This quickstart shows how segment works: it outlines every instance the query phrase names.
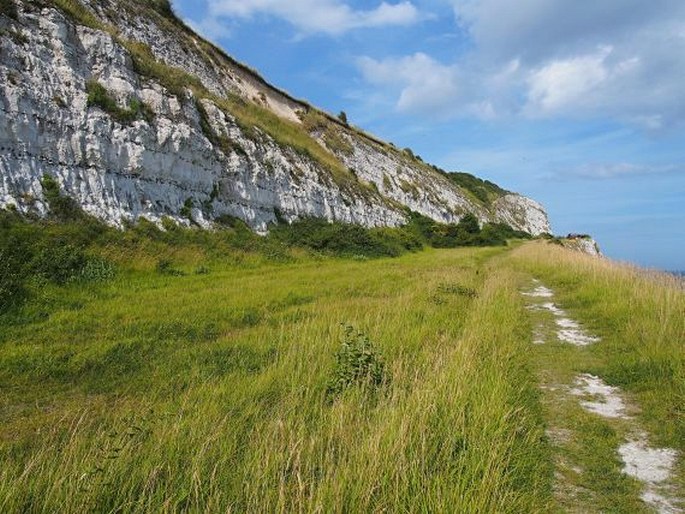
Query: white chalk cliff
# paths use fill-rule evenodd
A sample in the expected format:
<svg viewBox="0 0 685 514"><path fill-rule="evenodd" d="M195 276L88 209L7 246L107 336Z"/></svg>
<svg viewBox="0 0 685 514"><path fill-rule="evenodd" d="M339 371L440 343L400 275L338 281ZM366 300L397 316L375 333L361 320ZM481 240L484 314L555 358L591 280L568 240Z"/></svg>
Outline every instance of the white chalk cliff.
<svg viewBox="0 0 685 514"><path fill-rule="evenodd" d="M63 193L77 200L85 211L116 226L143 217L157 222L166 216L180 223L209 227L215 219L226 214L243 219L256 230L265 231L272 222L310 216L374 226L398 226L406 221L408 208L441 222L456 222L469 211L483 221L503 222L532 234L551 232L544 208L528 198L499 190L485 200L414 156L352 128L273 87L256 74L199 37L169 13L165 0L83 0L80 7L77 1L13 0L18 12L0 12L0 207L13 206L23 212L46 213L41 180L45 174L55 177ZM98 83L115 104L108 107L93 99Z"/></svg>

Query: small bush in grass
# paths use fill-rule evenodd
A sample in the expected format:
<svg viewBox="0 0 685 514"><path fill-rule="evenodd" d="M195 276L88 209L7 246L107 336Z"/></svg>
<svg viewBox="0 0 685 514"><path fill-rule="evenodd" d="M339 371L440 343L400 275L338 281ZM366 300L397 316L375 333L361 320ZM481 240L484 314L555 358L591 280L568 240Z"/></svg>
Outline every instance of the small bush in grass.
<svg viewBox="0 0 685 514"><path fill-rule="evenodd" d="M289 246L305 247L320 252L338 255L376 257L396 257L407 251L413 251L422 249L422 242L412 233L402 229L375 228L371 229L360 226L338 222L330 223L324 219L314 218L304 218L289 225L283 224L277 226L272 229L269 238Z"/></svg>
<svg viewBox="0 0 685 514"><path fill-rule="evenodd" d="M336 363L327 390L328 394L333 397L338 396L351 386L361 386L372 390L376 390L389 382L389 377L382 359L373 344L365 334L356 330L351 326L344 326L344 335L342 344L336 355Z"/></svg>
<svg viewBox="0 0 685 514"><path fill-rule="evenodd" d="M53 283L63 285L75 279L80 276L86 266L87 258L80 249L70 244L62 244L58 243L40 249L36 254L31 264L31 268L34 274L39 276Z"/></svg>
<svg viewBox="0 0 685 514"><path fill-rule="evenodd" d="M184 274L183 272L173 267L173 263L167 259L160 259L157 264L156 269L159 274L171 276L183 276Z"/></svg>
<svg viewBox="0 0 685 514"><path fill-rule="evenodd" d="M34 276L56 284L61 285L77 281L95 282L110 280L115 276L115 268L113 264L103 258L87 256L79 247L66 243L62 240L55 241L47 241L38 246L24 248L26 254L27 264L24 270L25 276Z"/></svg>

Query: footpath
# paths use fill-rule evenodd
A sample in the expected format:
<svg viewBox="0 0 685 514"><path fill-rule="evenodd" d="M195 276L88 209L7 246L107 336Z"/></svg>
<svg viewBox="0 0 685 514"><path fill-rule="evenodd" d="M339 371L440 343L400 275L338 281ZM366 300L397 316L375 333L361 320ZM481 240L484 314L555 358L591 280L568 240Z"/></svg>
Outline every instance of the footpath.
<svg viewBox="0 0 685 514"><path fill-rule="evenodd" d="M636 415L640 408L619 388L607 385L600 377L577 370L592 369L597 359L589 350L592 345L601 344L601 339L592 334L566 312L555 300L555 292L535 279L531 287L521 293L525 298L534 329L532 350L542 390L543 406L548 425L548 436L554 452L555 474L555 499L562 510L568 512L656 512L662 514L685 513L684 503L677 495L672 481L678 455L674 449L654 447L650 442L650 435L641 427Z"/></svg>

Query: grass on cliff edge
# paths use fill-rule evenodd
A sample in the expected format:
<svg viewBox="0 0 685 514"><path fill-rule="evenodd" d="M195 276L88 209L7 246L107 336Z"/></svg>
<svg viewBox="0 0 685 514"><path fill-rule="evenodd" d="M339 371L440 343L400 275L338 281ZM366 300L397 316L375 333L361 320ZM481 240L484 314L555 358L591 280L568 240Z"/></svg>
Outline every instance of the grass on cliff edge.
<svg viewBox="0 0 685 514"><path fill-rule="evenodd" d="M49 284L0 329L0 512L298 512L449 511L482 512L534 512L546 509L550 490L547 453L534 385L526 369L527 328L513 275L505 271L483 273L488 261L506 248L425 251L390 259L362 260L301 256L282 262L248 256L213 258L197 273L203 254L196 245L178 244L173 274L156 264L162 244L153 240L132 248L101 246L103 254L117 262L118 275L102 283ZM372 342L372 349L359 354L353 344L345 360L335 363L345 334L340 323L352 325ZM355 374L371 358L383 380L369 382ZM330 389L341 376L348 387Z"/></svg>
<svg viewBox="0 0 685 514"><path fill-rule="evenodd" d="M668 274L648 271L632 266L619 264L607 259L599 259L552 244L539 243L524 246L513 252L512 259L516 267L536 276L556 292L557 300L587 324L590 329L602 338L602 342L586 348L595 364L579 368L578 372L589 372L601 377L609 384L628 392L641 408L640 419L655 437L655 443L685 452L685 291L680 280Z"/></svg>

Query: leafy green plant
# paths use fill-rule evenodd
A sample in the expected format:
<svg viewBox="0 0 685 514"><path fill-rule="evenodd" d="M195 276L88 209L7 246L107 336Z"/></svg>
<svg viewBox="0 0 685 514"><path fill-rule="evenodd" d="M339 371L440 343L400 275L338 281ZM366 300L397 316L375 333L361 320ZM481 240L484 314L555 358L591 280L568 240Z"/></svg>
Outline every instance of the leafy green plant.
<svg viewBox="0 0 685 514"><path fill-rule="evenodd" d="M325 220L317 218L305 218L289 224L282 224L273 228L269 237L282 242L289 246L297 246L310 248L316 251L333 254L350 256L383 257L391 257L398 256L408 251L418 250L422 248L422 243L416 235L404 229L371 229L356 225L337 222L331 223Z"/></svg>
<svg viewBox="0 0 685 514"><path fill-rule="evenodd" d="M110 262L102 258L96 257L89 257L86 261L77 278L87 282L100 282L112 279L116 274L116 267Z"/></svg>
<svg viewBox="0 0 685 514"><path fill-rule="evenodd" d="M59 184L52 176L45 174L41 180L41 185L43 189L44 197L49 207L51 216L60 221L73 221L83 219L85 215L77 202L73 199L61 194Z"/></svg>
<svg viewBox="0 0 685 514"><path fill-rule="evenodd" d="M389 382L390 378L382 358L373 344L365 334L356 330L351 326L344 325L344 334L341 346L336 355L336 363L327 390L329 395L335 397L340 395L348 388L354 386L366 387L371 390L376 390Z"/></svg>
<svg viewBox="0 0 685 514"><path fill-rule="evenodd" d="M442 224L415 212L409 212L410 221L405 229L413 231L434 248L454 248L462 246L505 246L508 239L531 239L530 234L512 229L509 225L502 223L485 223L481 229L478 220L473 214L467 213L458 224Z"/></svg>
<svg viewBox="0 0 685 514"><path fill-rule="evenodd" d="M35 255L31 263L30 268L34 274L56 284L62 285L75 279L82 274L86 266L87 258L83 252L78 248L71 244L60 242L48 245L40 249Z"/></svg>

